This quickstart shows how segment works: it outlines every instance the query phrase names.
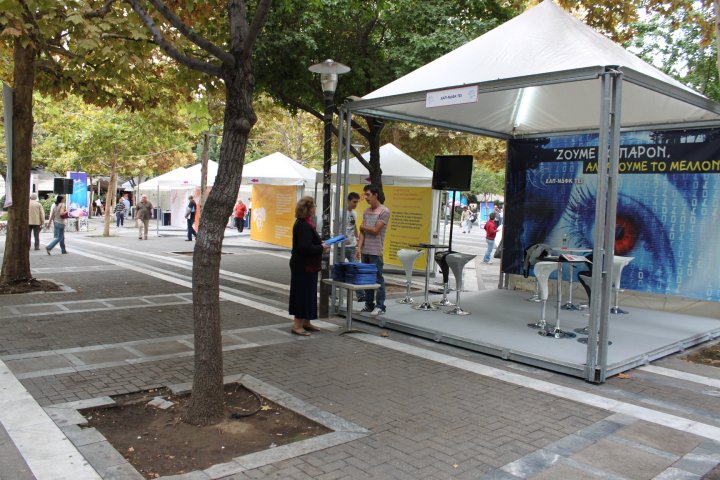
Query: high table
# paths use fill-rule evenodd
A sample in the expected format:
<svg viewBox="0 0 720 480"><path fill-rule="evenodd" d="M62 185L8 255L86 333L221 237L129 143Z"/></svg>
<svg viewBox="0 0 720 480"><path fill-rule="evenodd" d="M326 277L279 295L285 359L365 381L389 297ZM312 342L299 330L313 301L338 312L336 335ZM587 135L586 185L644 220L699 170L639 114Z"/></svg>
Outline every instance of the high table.
<svg viewBox="0 0 720 480"><path fill-rule="evenodd" d="M321 281L333 287L344 288L346 291L347 302L346 307L346 330L340 334L358 332L360 330L352 330L352 312L353 292L360 290L374 290L379 289L381 285L376 283L372 284L359 285L342 282L330 279L324 279Z"/></svg>
<svg viewBox="0 0 720 480"><path fill-rule="evenodd" d="M431 261L434 257L433 253L433 249L445 249L450 248L446 245L438 245L421 243L417 244L409 245L410 247L426 249L426 265L425 278L424 299L423 303L412 307L417 310L426 311L431 311L438 310L439 306L432 305L429 301L429 276Z"/></svg>
<svg viewBox="0 0 720 480"><path fill-rule="evenodd" d="M556 322L554 328L550 330L541 329L538 333L540 336L551 336L557 339L566 338L573 338L577 335L573 332L563 331L560 326L560 320L559 316L561 308L562 296L561 292L563 263L569 263L571 264L589 262L585 257L568 253L562 253L557 258L558 267L557 274L557 295L556 318ZM570 252L573 250L567 249L563 250L559 249L560 252ZM579 249L574 249L575 251L579 251Z"/></svg>
<svg viewBox="0 0 720 480"><path fill-rule="evenodd" d="M574 304L572 300L572 293L574 270L574 263L579 263L583 261L581 260L578 262L565 262L570 264L570 275L568 295L568 299L566 303L561 306L561 309L575 311L583 309ZM578 254L583 255L592 252L592 249L580 249L556 247L551 247L553 252L557 252L559 254L569 253L570 254ZM561 274L560 269L558 272L558 279L560 282Z"/></svg>

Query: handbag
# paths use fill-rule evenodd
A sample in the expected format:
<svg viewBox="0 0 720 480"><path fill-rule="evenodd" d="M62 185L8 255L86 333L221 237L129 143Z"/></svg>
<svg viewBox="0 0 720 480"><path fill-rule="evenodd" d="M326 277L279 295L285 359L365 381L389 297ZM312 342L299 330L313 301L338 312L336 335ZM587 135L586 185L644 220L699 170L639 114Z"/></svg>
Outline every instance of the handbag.
<svg viewBox="0 0 720 480"><path fill-rule="evenodd" d="M61 212L60 217L61 219L65 219L69 218L69 213L66 211L62 213Z"/></svg>

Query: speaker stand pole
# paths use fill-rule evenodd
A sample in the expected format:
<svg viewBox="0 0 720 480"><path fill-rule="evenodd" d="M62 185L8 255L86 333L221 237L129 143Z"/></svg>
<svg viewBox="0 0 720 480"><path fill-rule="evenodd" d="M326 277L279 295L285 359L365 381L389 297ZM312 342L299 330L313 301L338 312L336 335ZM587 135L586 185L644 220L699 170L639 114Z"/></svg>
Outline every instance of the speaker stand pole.
<svg viewBox="0 0 720 480"><path fill-rule="evenodd" d="M451 227L449 237L448 249L451 251L452 249L453 228L454 224L455 204L455 197L456 191L453 190L452 194L451 213L451 221L450 225Z"/></svg>

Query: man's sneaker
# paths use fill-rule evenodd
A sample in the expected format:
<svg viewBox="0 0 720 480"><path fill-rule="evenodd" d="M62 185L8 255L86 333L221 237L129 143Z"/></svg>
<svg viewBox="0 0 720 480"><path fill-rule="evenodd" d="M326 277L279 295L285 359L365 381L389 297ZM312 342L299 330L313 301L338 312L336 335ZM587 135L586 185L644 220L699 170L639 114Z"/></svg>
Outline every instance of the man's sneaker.
<svg viewBox="0 0 720 480"><path fill-rule="evenodd" d="M371 315L375 316L382 315L386 313L385 310L378 307L371 312Z"/></svg>
<svg viewBox="0 0 720 480"><path fill-rule="evenodd" d="M367 306L364 306L360 311L360 312L367 313L372 313L374 310L374 308L371 308Z"/></svg>

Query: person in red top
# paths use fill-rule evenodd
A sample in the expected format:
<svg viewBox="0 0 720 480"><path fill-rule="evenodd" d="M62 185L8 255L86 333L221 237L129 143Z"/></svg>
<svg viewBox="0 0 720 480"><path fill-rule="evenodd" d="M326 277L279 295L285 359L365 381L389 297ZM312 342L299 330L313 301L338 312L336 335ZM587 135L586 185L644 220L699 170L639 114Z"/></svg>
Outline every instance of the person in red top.
<svg viewBox="0 0 720 480"><path fill-rule="evenodd" d="M484 228L486 232L487 250L485 254L483 259L483 263L490 264L492 263L491 258L492 250L493 250L498 227L495 220L496 216L495 212L491 212L488 220L485 224Z"/></svg>
<svg viewBox="0 0 720 480"><path fill-rule="evenodd" d="M235 207L234 212L235 225L238 231L238 232L242 233L244 229L244 222L246 215L247 211L247 207L240 198L239 198Z"/></svg>

